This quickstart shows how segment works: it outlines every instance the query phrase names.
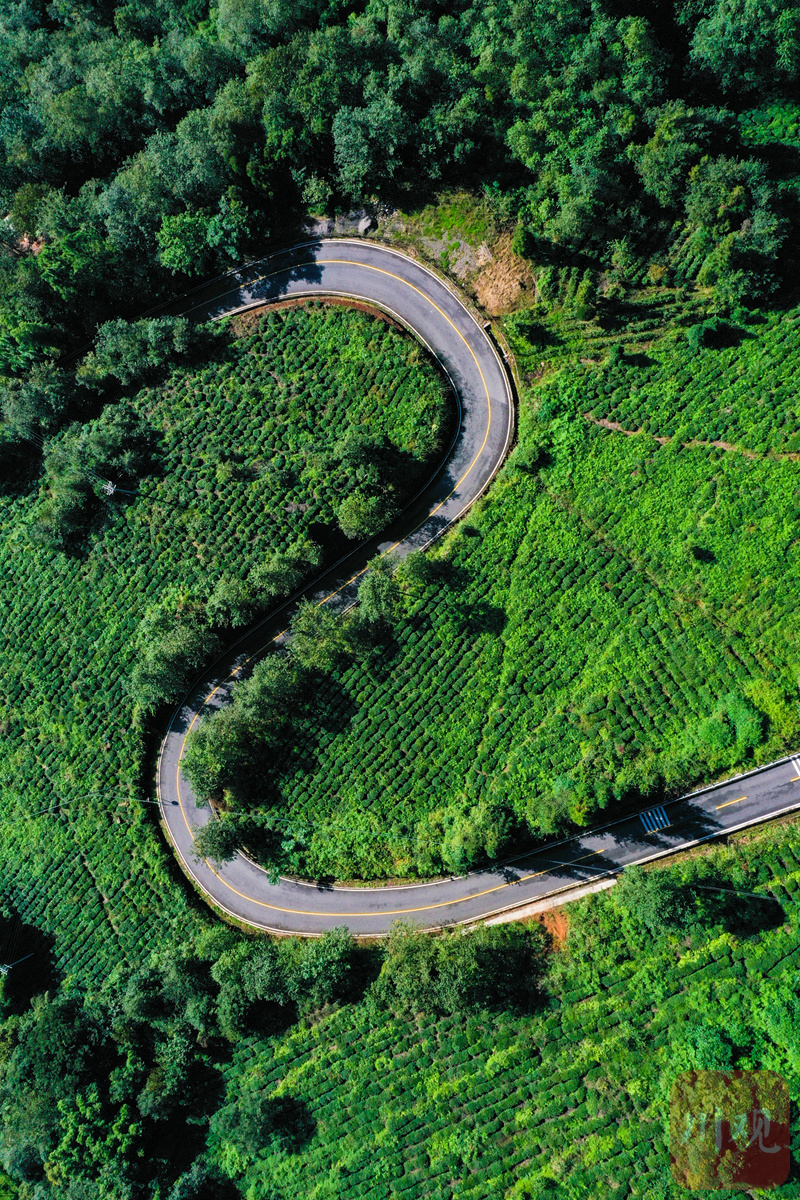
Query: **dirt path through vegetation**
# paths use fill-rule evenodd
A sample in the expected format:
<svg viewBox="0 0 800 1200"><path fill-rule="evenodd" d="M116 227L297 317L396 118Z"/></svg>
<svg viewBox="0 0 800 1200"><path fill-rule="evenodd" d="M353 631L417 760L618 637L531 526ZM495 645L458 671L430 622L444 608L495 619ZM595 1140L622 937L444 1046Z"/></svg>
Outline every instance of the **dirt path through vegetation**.
<svg viewBox="0 0 800 1200"><path fill-rule="evenodd" d="M735 452L751 460L756 460L764 457L796 461L800 460L800 453L773 451L764 456L722 440L705 441L694 439L680 444L685 448L715 448L728 452ZM589 411L583 414L585 420L597 426L631 437L647 432L642 428L630 430L625 428L618 422L612 421L606 418L596 418ZM658 444L663 445L672 440L669 436L650 435Z"/></svg>

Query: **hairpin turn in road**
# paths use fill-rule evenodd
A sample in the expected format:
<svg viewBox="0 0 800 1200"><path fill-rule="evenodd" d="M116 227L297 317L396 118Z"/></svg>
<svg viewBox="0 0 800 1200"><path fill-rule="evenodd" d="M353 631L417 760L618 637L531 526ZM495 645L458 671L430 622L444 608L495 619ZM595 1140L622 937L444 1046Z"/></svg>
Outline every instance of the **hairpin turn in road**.
<svg viewBox="0 0 800 1200"><path fill-rule="evenodd" d="M250 662L266 652L284 629L293 598L231 646L173 715L161 748L157 776L158 796L166 829L185 870L215 906L244 923L273 932L314 935L344 924L357 936L383 935L397 920L409 919L426 928L473 922L571 887L618 872L621 868L800 807L800 765L788 759L734 780L541 849L497 867L465 876L397 887L339 887L286 879L271 883L265 870L241 854L221 867L193 856L193 830L214 817L207 808L199 808L180 767L186 737L203 713L223 705ZM211 320L281 300L307 296L338 296L366 301L394 315L436 356L452 383L461 411L458 430L447 459L426 488L380 538L364 544L317 579L304 593L340 609L352 602L359 577L370 557L391 549L400 556L430 544L477 500L502 464L512 438L514 410L508 374L489 336L444 282L410 258L377 244L347 239L305 243L210 282L172 303L167 311Z"/></svg>

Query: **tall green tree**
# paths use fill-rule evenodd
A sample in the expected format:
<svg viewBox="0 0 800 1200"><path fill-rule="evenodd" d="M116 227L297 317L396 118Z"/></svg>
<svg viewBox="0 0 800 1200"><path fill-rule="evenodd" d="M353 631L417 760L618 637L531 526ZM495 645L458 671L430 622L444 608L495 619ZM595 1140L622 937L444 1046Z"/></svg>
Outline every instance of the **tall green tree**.
<svg viewBox="0 0 800 1200"><path fill-rule="evenodd" d="M358 589L359 617L369 625L379 627L388 627L397 615L401 596L401 589L395 573L397 565L396 559L389 555L382 555L371 561Z"/></svg>

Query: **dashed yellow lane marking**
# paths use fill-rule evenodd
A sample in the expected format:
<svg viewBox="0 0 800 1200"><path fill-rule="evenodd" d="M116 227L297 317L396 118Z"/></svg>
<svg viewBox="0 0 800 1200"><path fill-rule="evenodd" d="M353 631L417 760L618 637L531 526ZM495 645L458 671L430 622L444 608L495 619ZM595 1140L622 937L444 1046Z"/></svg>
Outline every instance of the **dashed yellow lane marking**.
<svg viewBox="0 0 800 1200"><path fill-rule="evenodd" d="M746 796L741 796L741 797L728 801L722 804L716 806L716 811L721 809L740 802L746 799Z"/></svg>

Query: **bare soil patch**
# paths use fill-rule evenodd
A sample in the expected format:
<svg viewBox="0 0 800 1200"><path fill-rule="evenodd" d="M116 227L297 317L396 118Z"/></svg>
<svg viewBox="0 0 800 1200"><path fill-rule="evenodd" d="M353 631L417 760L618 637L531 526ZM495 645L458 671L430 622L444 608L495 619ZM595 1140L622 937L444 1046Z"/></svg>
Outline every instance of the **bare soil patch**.
<svg viewBox="0 0 800 1200"><path fill-rule="evenodd" d="M553 949L559 949L565 945L569 928L569 922L565 908L556 908L538 914L536 918L552 939Z"/></svg>
<svg viewBox="0 0 800 1200"><path fill-rule="evenodd" d="M472 290L476 299L489 315L494 316L513 311L517 308L532 303L535 298L535 281L530 265L523 259L514 254L511 247L512 235L507 232L500 236L491 248L491 261L479 271L472 283Z"/></svg>

